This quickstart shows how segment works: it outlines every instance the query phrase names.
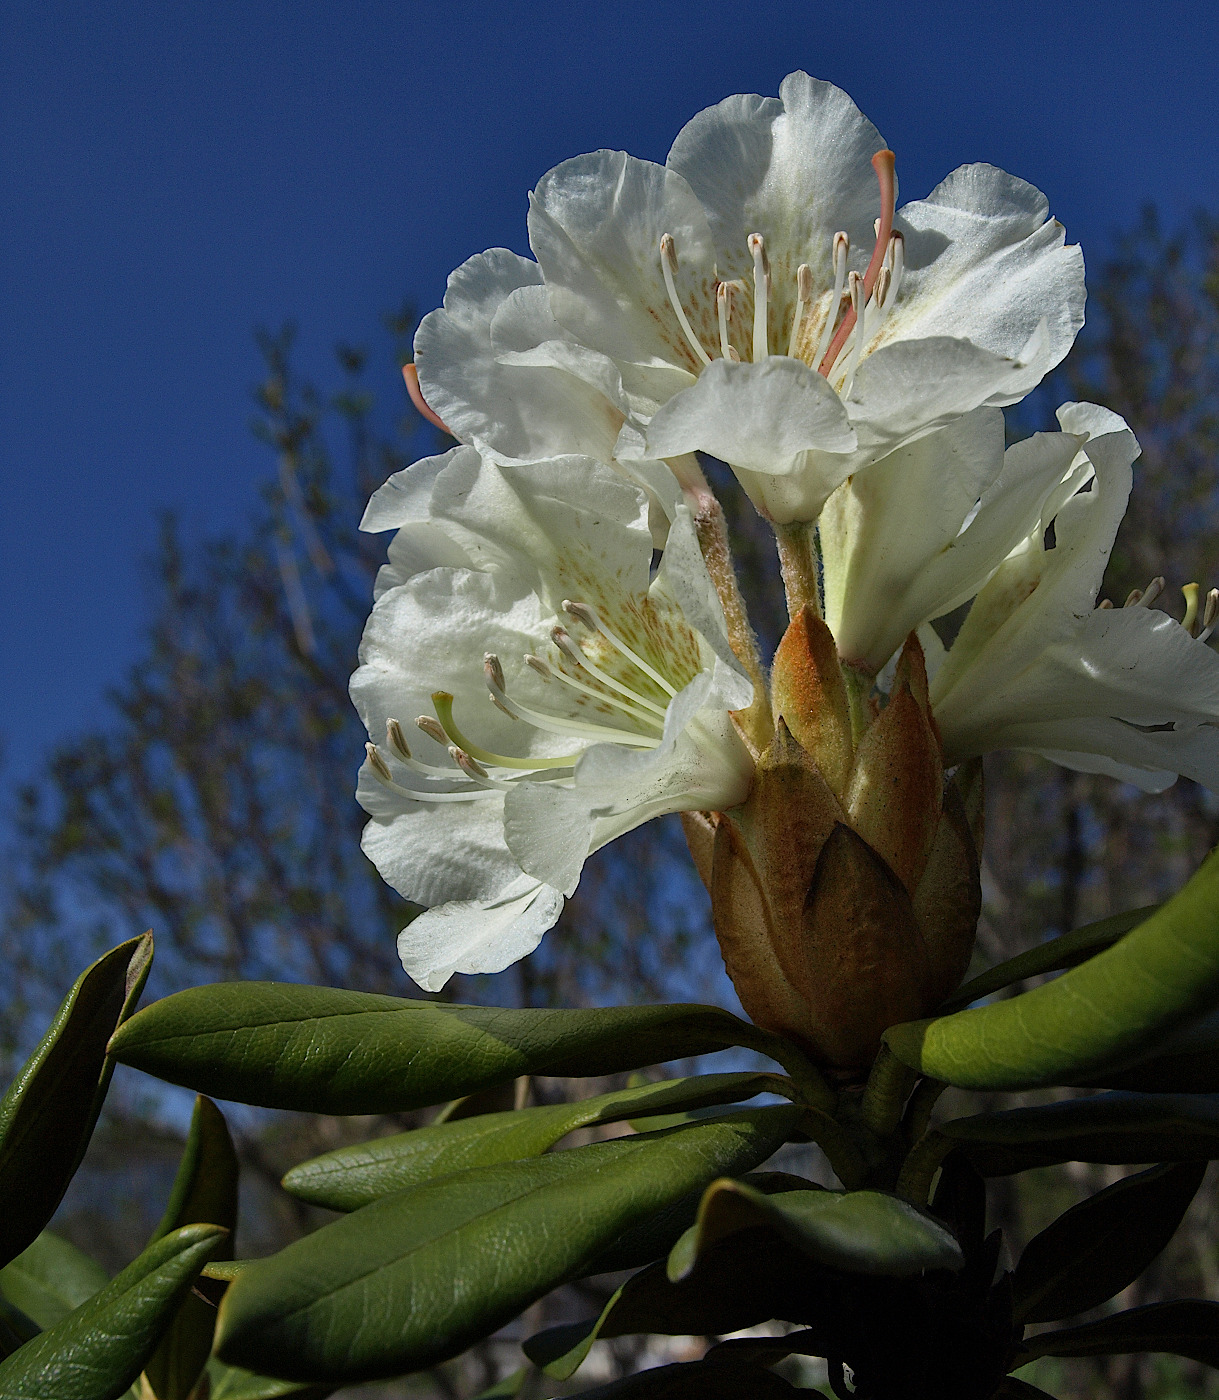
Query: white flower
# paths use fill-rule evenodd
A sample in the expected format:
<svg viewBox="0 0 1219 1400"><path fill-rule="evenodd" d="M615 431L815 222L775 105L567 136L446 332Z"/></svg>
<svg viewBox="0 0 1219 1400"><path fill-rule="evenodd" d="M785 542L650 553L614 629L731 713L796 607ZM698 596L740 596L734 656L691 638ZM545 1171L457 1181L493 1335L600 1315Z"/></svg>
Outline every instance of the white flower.
<svg viewBox="0 0 1219 1400"><path fill-rule="evenodd" d="M869 674L880 670L913 630L969 601L1036 525L1051 494L1067 476L1084 440L1073 433L1040 433L1004 451L1005 432L1002 411L984 407L895 452L842 484L829 498L818 524L823 563L825 617L842 657Z"/></svg>
<svg viewBox="0 0 1219 1400"><path fill-rule="evenodd" d="M1219 601L1213 591L1199 617L1196 586L1188 588L1189 607L1183 624L1153 607L1162 579L1120 609L1095 601L1132 485L1131 465L1140 449L1120 417L1092 404L1069 404L1057 413L1063 429L1086 439L1071 471L1044 503L1032 528L979 592L951 648L945 653L929 627L919 630L927 653L933 707L949 764L999 748L1031 749L1071 768L1109 774L1156 792L1183 775L1219 791L1219 657L1206 643Z"/></svg>
<svg viewBox="0 0 1219 1400"><path fill-rule="evenodd" d="M749 705L753 690L728 646L723 616L702 560L688 511L678 506L659 570L650 576L653 547L644 493L592 458L567 456L524 465L497 464L463 446L397 473L371 500L363 528L397 530L363 641L351 693L372 738L357 795L370 816L363 847L390 885L429 908L400 935L399 952L407 972L427 990L439 989L453 972L495 972L530 952L557 917L590 852L651 817L668 811L722 809L744 800L754 764L728 713Z"/></svg>
<svg viewBox="0 0 1219 1400"><path fill-rule="evenodd" d="M840 89L797 72L784 81L779 99L737 95L697 115L680 133L664 166L606 150L567 161L542 178L530 204L529 233L537 267L498 251L454 277L444 311L424 319L417 342L419 378L427 399L458 434L517 458L536 455L555 432L608 434L619 422L615 463L672 461L698 449L729 461L758 506L778 522L814 519L828 495L848 475L976 408L1018 401L1064 356L1083 320L1083 261L1035 188L990 166L962 166L924 199L897 211L893 158L879 134ZM510 376L527 368L547 370L546 387L530 388Z"/></svg>

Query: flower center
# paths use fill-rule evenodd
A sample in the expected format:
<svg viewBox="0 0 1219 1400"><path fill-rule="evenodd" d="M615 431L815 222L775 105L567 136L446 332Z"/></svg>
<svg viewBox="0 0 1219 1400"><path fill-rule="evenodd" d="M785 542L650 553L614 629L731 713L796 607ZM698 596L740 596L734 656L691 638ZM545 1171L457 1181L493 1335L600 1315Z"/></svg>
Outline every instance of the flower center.
<svg viewBox="0 0 1219 1400"><path fill-rule="evenodd" d="M875 225L876 238L869 264L862 276L847 269L850 241L845 231L833 235L830 263L833 277L822 327L814 351L806 361L838 386L842 398L849 396L865 343L874 338L896 301L904 269L904 239L893 227L895 211L895 158L892 151L882 150L871 159L880 185L881 214ZM773 288L770 259L763 234L751 233L746 241L753 269L753 315L750 350L753 363L769 357L769 322ZM660 240L660 262L668 299L688 344L701 365L710 365L712 357L694 330L677 291L678 252L673 236L667 232ZM800 263L796 275L796 298L786 354L797 359L804 326L817 304L812 271L808 263ZM730 337L735 298L747 290L741 281L720 281L715 288L720 357L738 363L743 356Z"/></svg>
<svg viewBox="0 0 1219 1400"><path fill-rule="evenodd" d="M1209 640L1219 619L1219 588L1211 588L1202 601L1200 587L1195 581L1181 587L1186 606L1181 625L1195 640L1204 643ZM1157 576L1151 580L1145 589L1132 589L1122 607L1150 607L1159 597L1165 587L1164 576ZM1101 609L1111 609L1114 603L1104 598L1097 606Z"/></svg>
<svg viewBox="0 0 1219 1400"><path fill-rule="evenodd" d="M551 629L551 639L560 656L555 662L529 653L522 659L542 679L577 695L580 706L592 699L602 714L624 716L638 727L629 730L599 718L580 717L528 706L508 694L503 667L495 653L484 656L484 678L490 700L505 714L543 732L574 736L588 743L613 743L637 749L654 749L661 744L668 701L678 693L678 687L625 641L589 604L564 600L563 609L617 660L625 663L621 677L610 674L562 624ZM585 749L554 757L516 757L492 752L465 735L453 715L454 696L439 690L432 695L434 716L420 716L415 726L449 751L452 768L423 763L413 755L398 720L388 720L385 751L371 741L365 746L373 773L386 787L413 800L435 802L469 801L506 791L523 781L573 784L574 765ZM404 785L396 780L389 758L426 782L422 785ZM654 686L667 698L662 705L650 696Z"/></svg>

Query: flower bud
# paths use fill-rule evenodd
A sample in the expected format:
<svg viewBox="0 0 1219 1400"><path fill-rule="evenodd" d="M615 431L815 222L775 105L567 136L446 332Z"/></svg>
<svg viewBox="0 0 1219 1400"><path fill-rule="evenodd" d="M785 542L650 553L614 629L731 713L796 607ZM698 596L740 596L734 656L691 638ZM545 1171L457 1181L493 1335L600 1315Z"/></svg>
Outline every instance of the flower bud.
<svg viewBox="0 0 1219 1400"><path fill-rule="evenodd" d="M690 847L711 894L714 923L728 972L747 1012L758 1025L798 1042L822 1064L844 1071L861 1070L872 1060L887 1026L926 1015L960 983L969 962L980 908L980 768L971 765L945 782L940 738L930 708L922 649L913 633L903 649L887 701L879 710L871 697L857 698L853 734L850 690L828 627L807 608L790 625L775 656L773 676L774 739L759 761L750 795L741 806L719 814L694 814L685 819Z"/></svg>

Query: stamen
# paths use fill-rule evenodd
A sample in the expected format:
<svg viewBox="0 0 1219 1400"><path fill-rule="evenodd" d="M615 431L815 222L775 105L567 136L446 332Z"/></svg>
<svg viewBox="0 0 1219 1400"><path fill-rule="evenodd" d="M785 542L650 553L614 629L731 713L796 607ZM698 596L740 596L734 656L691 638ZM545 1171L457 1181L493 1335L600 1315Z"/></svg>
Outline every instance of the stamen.
<svg viewBox="0 0 1219 1400"><path fill-rule="evenodd" d="M453 697L450 693L439 691L432 694L432 700L441 729L447 740L481 762L500 767L525 771L573 766L580 754L574 754L560 757L523 759L496 754L473 743L457 727L452 713ZM517 718L532 718L531 712L514 705ZM535 727L546 727L537 723L535 719ZM502 697L506 702L507 698L503 693Z"/></svg>
<svg viewBox="0 0 1219 1400"><path fill-rule="evenodd" d="M1181 587L1186 603L1186 609L1182 624L1184 628L1191 636L1195 634L1195 628L1198 616L1199 586L1195 581Z"/></svg>
<svg viewBox="0 0 1219 1400"><path fill-rule="evenodd" d="M434 802L458 802L482 799L486 794L482 791L461 791L435 792L405 787L393 780L391 772L374 744L368 743L366 748L373 773L386 788L401 796L414 800ZM451 777L456 775L445 775Z"/></svg>
<svg viewBox="0 0 1219 1400"><path fill-rule="evenodd" d="M841 396L844 400L849 397L862 355L862 348L865 340L866 288L863 278L853 271L849 279L852 308L856 319L856 328L853 351L848 372L844 381Z"/></svg>
<svg viewBox="0 0 1219 1400"><path fill-rule="evenodd" d="M796 354L798 339L809 304L812 300L813 282L810 265L801 263L797 271L797 302L789 341L788 356L794 358Z"/></svg>
<svg viewBox="0 0 1219 1400"><path fill-rule="evenodd" d="M436 742L442 745L447 745L448 737L442 727L432 716L418 716L415 721L417 727Z"/></svg>
<svg viewBox="0 0 1219 1400"><path fill-rule="evenodd" d="M552 639L568 658L604 684L635 702L631 703L587 685L557 669L551 668L543 659L526 657L526 662L546 678L561 681L574 689L615 707L641 721L663 730L664 709L621 684L598 667L587 657L571 637L559 626L552 630Z"/></svg>
<svg viewBox="0 0 1219 1400"><path fill-rule="evenodd" d="M1163 576L1157 576L1151 580L1146 589L1142 590L1134 589L1128 597L1124 606L1138 606L1149 607L1159 596L1165 586L1165 580Z"/></svg>
<svg viewBox="0 0 1219 1400"><path fill-rule="evenodd" d="M593 608L586 604L564 600L563 609L589 628L598 632L615 646L623 655L648 676L672 698L678 692L663 676L644 660L607 626L602 622Z"/></svg>
<svg viewBox="0 0 1219 1400"><path fill-rule="evenodd" d="M675 273L677 266L675 243L671 234L667 233L661 236L660 251L662 271L669 300L684 333L695 354L704 365L709 365L711 360L694 333L679 300L675 283Z"/></svg>
<svg viewBox="0 0 1219 1400"><path fill-rule="evenodd" d="M832 257L834 272L834 283L832 296L816 350L810 363L815 367L820 365L827 352L841 306L842 294L846 283L849 248L849 236L841 231L834 235L832 247Z"/></svg>
<svg viewBox="0 0 1219 1400"><path fill-rule="evenodd" d="M767 317L771 278L768 258L765 247L763 236L757 232L748 236L747 245L753 260L754 276L754 307L752 360L756 363L768 357L768 330Z"/></svg>
<svg viewBox="0 0 1219 1400"><path fill-rule="evenodd" d="M392 773L381 754L376 744L370 741L365 744L366 752L369 762L376 776L384 782L393 782Z"/></svg>
<svg viewBox="0 0 1219 1400"><path fill-rule="evenodd" d="M883 150L873 155L872 162L880 186L881 214L875 247L863 278L865 304L875 285L889 242L895 210L895 157L893 151ZM856 321L857 313L853 305L840 326L818 366L819 372L827 377L840 350Z"/></svg>
<svg viewBox="0 0 1219 1400"><path fill-rule="evenodd" d="M1200 642L1208 641L1214 629L1214 625L1219 612L1219 588L1212 588L1207 595L1203 618L1203 626L1197 637Z"/></svg>
<svg viewBox="0 0 1219 1400"><path fill-rule="evenodd" d="M724 359L734 362L739 362L740 358L739 354L729 341L729 322L732 308L731 304L733 284L728 282L721 282L717 289L717 306L721 352Z"/></svg>
<svg viewBox="0 0 1219 1400"><path fill-rule="evenodd" d="M484 658L484 672L492 702L504 713L515 720L517 718L497 697L497 691L502 692L505 687L504 673L498 657L491 653L485 653Z"/></svg>
<svg viewBox="0 0 1219 1400"><path fill-rule="evenodd" d="M395 757L412 771L431 778L439 778L451 781L454 776L449 769L423 763L416 759L411 752L397 720L391 718L387 723L387 743ZM440 736L442 742L444 737L441 731Z"/></svg>
<svg viewBox="0 0 1219 1400"><path fill-rule="evenodd" d="M413 405L424 418L450 436L456 436L440 417L426 403L419 385L417 367L412 363L402 365L402 372L406 388Z"/></svg>
<svg viewBox="0 0 1219 1400"><path fill-rule="evenodd" d="M1111 610L1114 606L1112 600L1106 599L1102 599L1097 605L1099 610Z"/></svg>

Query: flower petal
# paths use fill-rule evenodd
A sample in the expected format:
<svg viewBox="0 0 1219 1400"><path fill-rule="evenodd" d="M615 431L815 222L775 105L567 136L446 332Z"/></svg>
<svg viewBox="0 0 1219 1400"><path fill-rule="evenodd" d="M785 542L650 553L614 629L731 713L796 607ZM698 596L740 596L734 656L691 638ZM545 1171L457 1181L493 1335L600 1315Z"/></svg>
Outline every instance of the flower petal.
<svg viewBox="0 0 1219 1400"><path fill-rule="evenodd" d="M609 456L623 416L613 395L551 360L514 363L503 358L504 347L520 355L544 341L565 335L549 313L546 291L536 264L502 249L493 249L468 260L450 276L443 307L423 319L415 338L416 361L424 398L457 436L511 460L527 460L570 452L587 452L604 460Z"/></svg>
<svg viewBox="0 0 1219 1400"><path fill-rule="evenodd" d="M425 991L439 991L454 973L483 974L498 972L532 952L560 915L564 901L560 892L523 874L494 901L454 901L438 905L416 917L398 936L397 950L404 969Z"/></svg>
<svg viewBox="0 0 1219 1400"><path fill-rule="evenodd" d="M659 241L666 233L674 238L677 261L676 288L695 332L706 349L719 343L714 316L715 253L705 213L685 180L675 171L619 152L599 151L564 162L542 178L530 201L529 239L550 291L553 315L583 343L621 360L677 366L696 373L702 363L692 350L669 299L662 272Z"/></svg>
<svg viewBox="0 0 1219 1400"><path fill-rule="evenodd" d="M794 358L775 356L755 364L717 360L707 368L694 386L676 395L654 415L646 430L647 451L655 457L673 457L700 449L731 464L756 503L767 483L757 483L756 477L793 477L777 487L795 492L800 501L815 503L816 510L847 473L855 439L842 402L822 377ZM815 460L810 460L809 450L819 450Z"/></svg>
<svg viewBox="0 0 1219 1400"><path fill-rule="evenodd" d="M1078 246L1064 246L1064 229L1049 216L1046 197L1032 185L988 164L971 164L956 169L925 199L902 208L895 223L905 236L905 274L897 304L883 327L884 339L964 338L998 356L1025 361L1025 372L994 388L986 403L1003 405L1024 396L1067 352L1083 323L1085 292L1082 254ZM1023 353L1031 337L1043 320L1048 331L1036 357Z"/></svg>

